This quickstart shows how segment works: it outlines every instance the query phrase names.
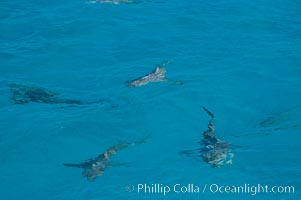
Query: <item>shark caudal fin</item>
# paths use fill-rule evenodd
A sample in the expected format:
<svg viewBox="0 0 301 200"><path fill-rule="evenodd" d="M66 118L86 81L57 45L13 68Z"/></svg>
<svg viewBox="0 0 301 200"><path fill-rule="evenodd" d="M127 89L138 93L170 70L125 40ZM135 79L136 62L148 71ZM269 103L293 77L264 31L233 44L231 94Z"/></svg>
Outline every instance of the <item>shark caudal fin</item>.
<svg viewBox="0 0 301 200"><path fill-rule="evenodd" d="M163 64L158 65L161 67L165 67L169 64L173 62L172 60L168 60L163 62L161 63Z"/></svg>
<svg viewBox="0 0 301 200"><path fill-rule="evenodd" d="M205 112L212 118L214 118L214 114L207 109L207 108L203 106L204 107L202 107Z"/></svg>
<svg viewBox="0 0 301 200"><path fill-rule="evenodd" d="M155 74L158 74L162 76L162 78L165 78L166 68L167 65L173 61L168 61L170 60L166 61L165 61L158 65L157 66L155 70Z"/></svg>

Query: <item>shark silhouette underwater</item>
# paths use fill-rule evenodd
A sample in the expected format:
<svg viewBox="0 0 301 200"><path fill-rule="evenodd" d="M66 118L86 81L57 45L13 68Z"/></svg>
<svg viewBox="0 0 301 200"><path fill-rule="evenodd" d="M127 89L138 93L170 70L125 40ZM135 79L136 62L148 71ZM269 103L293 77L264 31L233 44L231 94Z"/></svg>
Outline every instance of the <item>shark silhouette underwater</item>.
<svg viewBox="0 0 301 200"><path fill-rule="evenodd" d="M86 102L79 100L60 98L58 94L54 93L54 92L41 87L29 86L17 84L9 84L11 95L11 100L16 104L25 104L33 102L37 103L52 104L62 104L77 105L105 103L107 100L102 99L94 101L88 102Z"/></svg>
<svg viewBox="0 0 301 200"><path fill-rule="evenodd" d="M224 165L231 165L232 163L232 159L234 155L231 151L231 144L227 142L221 140L216 137L215 135L214 114L204 107L203 108L203 109L211 118L208 124L208 130L204 131L203 134L203 138L201 142L200 141L201 148L195 149L196 150L191 150L183 151L182 153L187 156L194 157L200 157L207 163L213 166L214 167L220 167Z"/></svg>
<svg viewBox="0 0 301 200"><path fill-rule="evenodd" d="M259 127L264 130L265 133L271 133L275 131L286 130L286 129L295 128L300 126L300 122L299 124L298 121L299 118L295 116L297 114L295 113L300 113L301 109L301 106L298 106L298 105L289 109L279 112L275 112L270 114L265 118L259 122Z"/></svg>
<svg viewBox="0 0 301 200"><path fill-rule="evenodd" d="M82 176L86 178L87 178L87 180L91 181L95 180L96 177L101 176L103 175L104 171L108 168L112 166L118 166L122 164L115 164L111 162L110 161L111 156L117 153L117 152L130 146L135 146L133 145L144 143L144 140L139 140L135 142L131 142L120 143L115 145L108 149L103 153L99 155L95 158L94 159L90 159L81 163L75 164L68 163L62 164L67 167L72 167L79 168L83 169Z"/></svg>
<svg viewBox="0 0 301 200"><path fill-rule="evenodd" d="M171 62L169 61L158 66L150 73L142 77L127 82L129 88L130 87L138 87L146 85L149 83L160 82L165 82L169 80L165 77L166 73L166 66ZM175 83L178 85L184 84L180 81L176 81Z"/></svg>

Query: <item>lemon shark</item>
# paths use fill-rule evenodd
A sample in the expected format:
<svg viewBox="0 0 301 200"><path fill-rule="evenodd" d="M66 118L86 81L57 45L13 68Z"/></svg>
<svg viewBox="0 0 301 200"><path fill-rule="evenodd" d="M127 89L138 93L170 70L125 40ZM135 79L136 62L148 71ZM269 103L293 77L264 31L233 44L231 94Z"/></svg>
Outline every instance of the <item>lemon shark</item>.
<svg viewBox="0 0 301 200"><path fill-rule="evenodd" d="M144 76L133 80L128 82L128 87L137 87L141 86L146 85L149 83L154 82L162 82L167 81L166 76L165 78L166 72L166 65L170 62L166 62L161 65L157 66L152 72Z"/></svg>
<svg viewBox="0 0 301 200"><path fill-rule="evenodd" d="M203 138L201 142L200 141L201 148L200 148L193 150L183 151L182 153L188 156L194 156L201 157L203 161L213 166L214 167L220 167L224 165L231 165L232 163L232 159L234 155L231 151L231 144L227 142L221 140L215 136L214 114L207 109L208 108L203 107L203 110L210 116L210 120L208 124L208 130L204 131L203 134Z"/></svg>
<svg viewBox="0 0 301 200"><path fill-rule="evenodd" d="M81 163L76 164L68 163L63 164L64 166L69 167L74 167L83 169L82 176L86 178L87 178L87 180L91 181L95 180L96 177L101 176L103 175L104 171L108 168L112 166L118 166L123 164L118 164L110 162L110 160L111 156L115 154L119 151L130 146L136 145L137 144L144 143L144 140L139 140L135 142L131 142L120 143L113 146L108 149L103 153L97 156L96 158L90 159Z"/></svg>
<svg viewBox="0 0 301 200"><path fill-rule="evenodd" d="M12 93L11 100L16 104L25 104L33 102L37 103L52 104L61 104L78 105L99 103L103 103L107 101L108 100L103 99L95 100L97 101L85 102L80 100L60 98L58 94L54 92L44 88L40 87L23 85L19 84L9 84L11 95Z"/></svg>

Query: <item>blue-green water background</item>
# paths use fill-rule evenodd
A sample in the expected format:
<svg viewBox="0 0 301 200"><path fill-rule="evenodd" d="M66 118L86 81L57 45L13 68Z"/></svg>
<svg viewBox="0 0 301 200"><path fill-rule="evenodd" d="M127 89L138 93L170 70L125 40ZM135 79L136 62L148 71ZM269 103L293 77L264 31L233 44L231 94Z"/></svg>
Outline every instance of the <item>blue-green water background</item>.
<svg viewBox="0 0 301 200"><path fill-rule="evenodd" d="M0 199L75 199L264 199L301 199L300 119L301 115L301 3L297 0L256 0L252 1L232 0L209 1L151 0L135 4L90 4L83 0L67 1L1 0L0 5L0 114ZM168 185L193 183L197 185L216 183L222 185L248 184L295 185L295 194L259 194L255 196L232 194L171 194L167 196L131 193L125 191L126 184L159 183ZM235 155L232 166L221 168L212 168L204 162L182 156L179 151L196 148L208 121L208 117L200 108L204 105L216 115L216 131L218 137L235 145L233 151ZM114 102L118 107L107 105L92 105L62 108L57 105L38 104L14 105L10 99L8 83L32 84L55 91L69 98L87 100L103 98ZM111 146L121 141L132 141L145 136L148 142L124 150L112 157L113 161L127 163L127 166L113 167L106 170L104 175L90 183L81 176L81 170L64 167L63 162L78 162L96 156ZM167 67L167 77L172 80L182 80L184 85L176 85L171 82L151 84L140 88L127 88L125 82L151 71L164 60L173 60ZM263 128L259 123L270 117L274 118Z"/></svg>

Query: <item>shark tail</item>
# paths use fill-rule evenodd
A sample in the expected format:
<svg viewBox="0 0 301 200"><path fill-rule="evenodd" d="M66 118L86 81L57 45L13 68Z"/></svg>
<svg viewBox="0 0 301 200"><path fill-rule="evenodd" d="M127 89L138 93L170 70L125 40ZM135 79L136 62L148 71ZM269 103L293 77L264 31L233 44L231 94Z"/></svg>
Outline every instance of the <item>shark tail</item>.
<svg viewBox="0 0 301 200"><path fill-rule="evenodd" d="M165 67L169 64L173 62L172 60L168 60L163 62L158 66Z"/></svg>
<svg viewBox="0 0 301 200"><path fill-rule="evenodd" d="M213 119L214 118L214 114L207 109L207 108L203 106L204 107L202 107L205 112Z"/></svg>

